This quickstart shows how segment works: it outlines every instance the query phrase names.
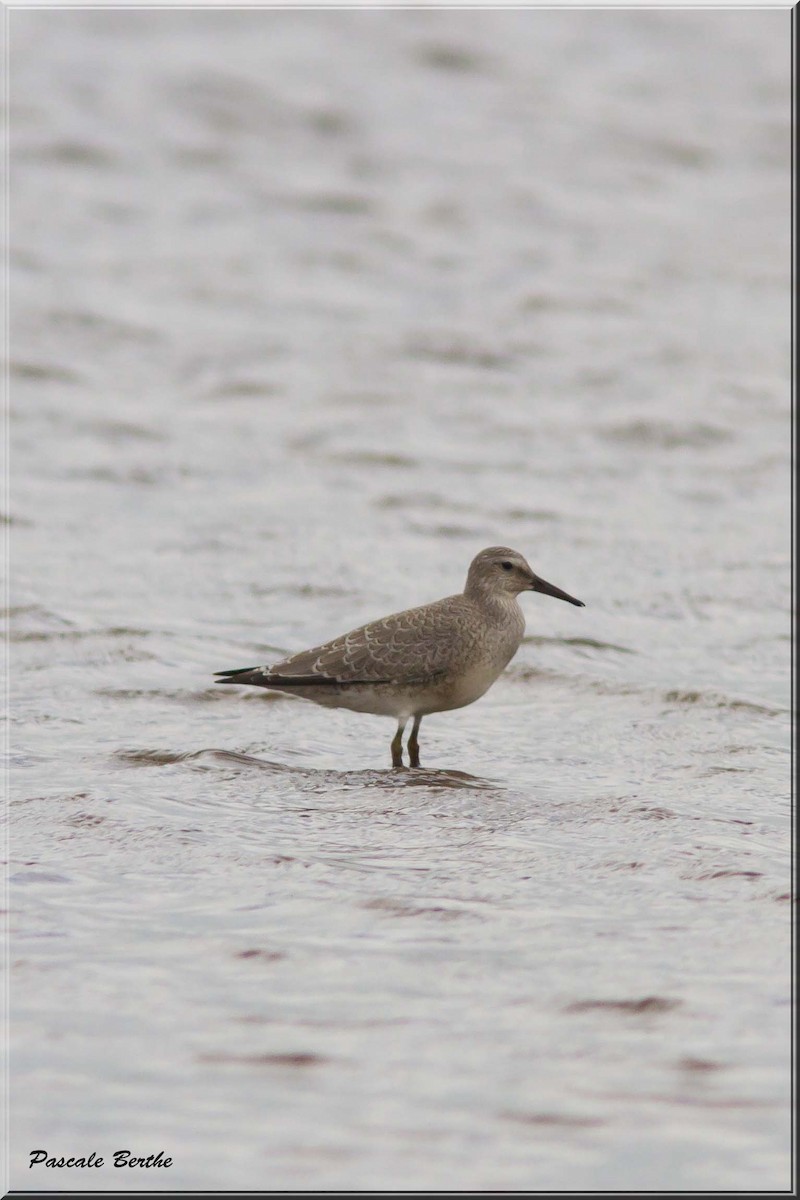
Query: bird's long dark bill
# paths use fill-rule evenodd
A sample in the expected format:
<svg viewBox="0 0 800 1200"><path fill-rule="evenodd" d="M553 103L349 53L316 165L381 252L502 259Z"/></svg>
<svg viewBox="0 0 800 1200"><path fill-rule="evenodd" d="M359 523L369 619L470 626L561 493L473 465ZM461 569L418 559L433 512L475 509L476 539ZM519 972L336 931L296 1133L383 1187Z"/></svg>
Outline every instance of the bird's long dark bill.
<svg viewBox="0 0 800 1200"><path fill-rule="evenodd" d="M534 581L531 586L531 590L552 596L570 603L576 606L585 606L583 602L571 596L554 585L538 577L534 577Z"/></svg>

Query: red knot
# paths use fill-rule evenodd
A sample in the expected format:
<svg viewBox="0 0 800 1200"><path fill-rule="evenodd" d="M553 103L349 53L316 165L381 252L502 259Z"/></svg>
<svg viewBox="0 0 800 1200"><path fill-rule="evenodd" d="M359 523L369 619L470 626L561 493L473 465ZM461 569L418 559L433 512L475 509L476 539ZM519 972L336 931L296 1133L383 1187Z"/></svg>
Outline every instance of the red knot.
<svg viewBox="0 0 800 1200"><path fill-rule="evenodd" d="M324 706L393 717L399 722L391 744L392 766L403 767L402 739L408 720L414 720L408 744L410 767L420 766L418 737L421 720L425 715L461 708L479 699L497 679L519 648L525 629L525 619L517 598L522 591L537 591L583 607L583 603L536 575L522 555L506 547L488 547L471 561L463 593L378 619L319 646L288 657L273 665L216 672L218 683L251 685L286 692Z"/></svg>

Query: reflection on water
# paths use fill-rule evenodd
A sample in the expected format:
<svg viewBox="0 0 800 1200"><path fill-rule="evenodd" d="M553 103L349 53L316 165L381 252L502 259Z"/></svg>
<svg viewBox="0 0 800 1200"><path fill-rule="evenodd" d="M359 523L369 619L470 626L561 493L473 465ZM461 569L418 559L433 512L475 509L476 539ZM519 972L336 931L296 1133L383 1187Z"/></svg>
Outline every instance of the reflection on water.
<svg viewBox="0 0 800 1200"><path fill-rule="evenodd" d="M12 536L12 1186L36 1186L26 1150L158 1152L174 1158L167 1183L144 1171L137 1187L321 1190L700 1190L788 1185L789 677L787 265L789 18L788 11L18 11L11 15L13 205L11 364L14 482L4 522ZM224 662L270 662L384 614L460 590L472 555L487 544L511 544L586 600L580 630L545 596L522 597L530 631L509 670L478 705L425 719L426 768L387 770L389 723L272 694L215 688L212 673ZM76 1169L65 1187L99 1186ZM104 1170L103 1189L131 1186Z"/></svg>
<svg viewBox="0 0 800 1200"><path fill-rule="evenodd" d="M429 791L444 788L461 788L496 789L499 784L456 770L394 768L383 771L370 770L346 771L324 770L293 766L266 760L247 754L214 749L179 753L154 750L126 750L117 752L113 757L120 763L130 766L162 766L175 763L186 763L199 770L213 770L219 767L240 767L244 770L252 768L270 773L281 773L334 786L351 784L359 788L372 787L385 788L408 787L422 787Z"/></svg>

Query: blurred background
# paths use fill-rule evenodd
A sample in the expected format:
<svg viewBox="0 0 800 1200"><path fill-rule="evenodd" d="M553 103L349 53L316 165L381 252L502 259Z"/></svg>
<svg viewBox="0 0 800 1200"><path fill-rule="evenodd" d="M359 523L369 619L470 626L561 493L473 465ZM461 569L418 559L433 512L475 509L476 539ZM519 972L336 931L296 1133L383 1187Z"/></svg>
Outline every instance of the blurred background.
<svg viewBox="0 0 800 1200"><path fill-rule="evenodd" d="M17 10L10 15L11 400L12 692L12 1186L44 1186L28 1170L28 1152L169 1154L170 1171L136 1171L136 1188L393 1189L779 1189L789 1187L789 164L790 18L789 10L546 10L515 11ZM459 591L474 553L507 543L587 608L524 596L529 634L508 672L478 705L425 721L422 773L388 771L390 722L212 684L213 671L271 661L388 612ZM130 1171L59 1172L45 1186L131 1188Z"/></svg>

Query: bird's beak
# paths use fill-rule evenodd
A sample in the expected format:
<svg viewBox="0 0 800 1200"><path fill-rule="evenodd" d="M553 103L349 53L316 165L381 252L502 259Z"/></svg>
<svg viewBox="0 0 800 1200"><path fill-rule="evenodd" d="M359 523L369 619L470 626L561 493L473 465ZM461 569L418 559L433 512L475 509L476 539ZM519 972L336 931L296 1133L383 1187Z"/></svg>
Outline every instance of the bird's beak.
<svg viewBox="0 0 800 1200"><path fill-rule="evenodd" d="M532 573L532 581L530 586L530 590L546 594L565 601L576 606L585 606L583 602L573 597L554 585L544 580Z"/></svg>

